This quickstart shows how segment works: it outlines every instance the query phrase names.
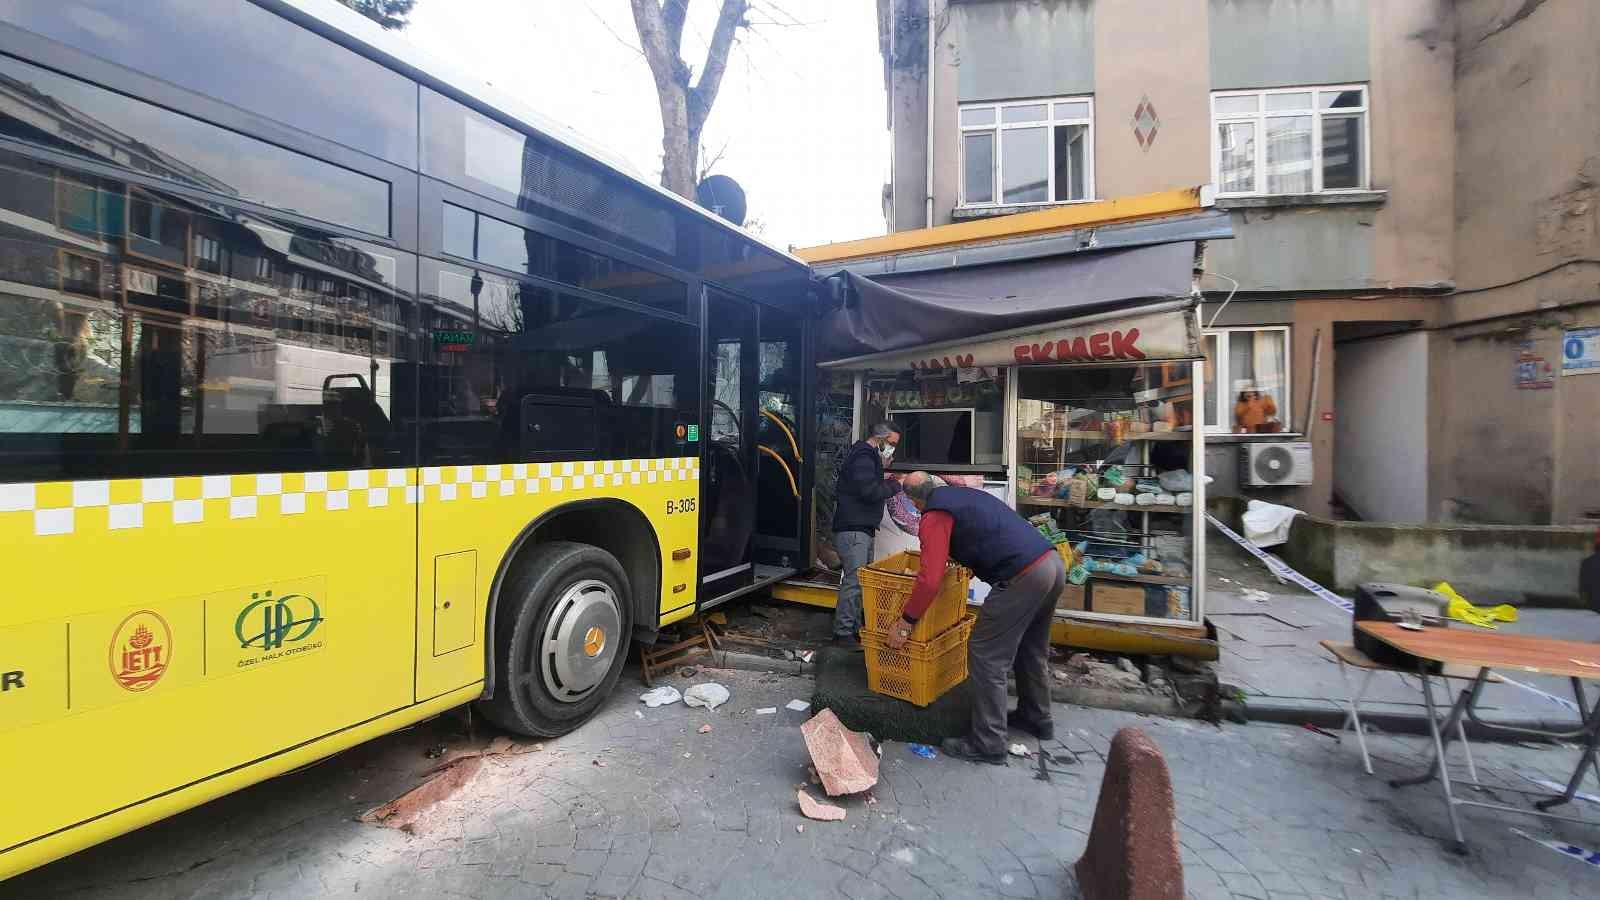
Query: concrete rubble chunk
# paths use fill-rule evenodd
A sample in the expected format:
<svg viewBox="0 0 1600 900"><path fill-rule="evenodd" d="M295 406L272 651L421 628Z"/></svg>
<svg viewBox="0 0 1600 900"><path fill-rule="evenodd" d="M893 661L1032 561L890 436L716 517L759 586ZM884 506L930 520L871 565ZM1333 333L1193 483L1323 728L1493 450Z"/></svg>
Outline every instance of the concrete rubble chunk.
<svg viewBox="0 0 1600 900"><path fill-rule="evenodd" d="M683 695L683 702L689 707L702 707L713 710L718 706L728 701L731 696L730 691L724 686L714 682L707 682L691 686Z"/></svg>
<svg viewBox="0 0 1600 900"><path fill-rule="evenodd" d="M814 765L826 793L831 796L859 793L873 787L879 780L879 760L865 734L847 729L831 710L823 709L800 727Z"/></svg>
<svg viewBox="0 0 1600 900"><path fill-rule="evenodd" d="M840 821L846 818L846 810L839 806L814 799L802 788L797 791L797 798L802 814L811 819L821 821Z"/></svg>

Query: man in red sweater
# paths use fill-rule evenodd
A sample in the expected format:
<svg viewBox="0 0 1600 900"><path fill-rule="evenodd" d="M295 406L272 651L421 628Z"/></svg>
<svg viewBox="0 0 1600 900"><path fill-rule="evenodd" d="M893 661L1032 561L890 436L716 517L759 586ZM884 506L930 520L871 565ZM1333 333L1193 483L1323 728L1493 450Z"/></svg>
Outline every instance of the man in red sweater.
<svg viewBox="0 0 1600 900"><path fill-rule="evenodd" d="M1056 601L1066 582L1061 557L1043 536L1003 502L982 490L937 484L927 472L914 472L903 480L905 494L922 513L919 529L921 567L911 596L886 641L891 648L901 648L939 590L948 557L965 566L992 588L979 613L968 644L969 677L974 686L970 733L942 742L947 755L1003 766L1006 761L1008 724L1046 741L1054 736L1049 693L1049 631ZM1019 702L1015 712L1006 714L1007 671L1015 671Z"/></svg>

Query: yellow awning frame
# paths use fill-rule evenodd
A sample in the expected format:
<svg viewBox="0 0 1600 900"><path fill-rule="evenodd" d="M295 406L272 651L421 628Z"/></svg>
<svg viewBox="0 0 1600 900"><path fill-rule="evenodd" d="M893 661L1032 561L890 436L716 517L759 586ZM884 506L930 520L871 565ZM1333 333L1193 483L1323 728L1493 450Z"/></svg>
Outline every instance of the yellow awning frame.
<svg viewBox="0 0 1600 900"><path fill-rule="evenodd" d="M793 250L794 255L809 264L835 263L991 241L999 241L1060 231L1108 225L1201 211L1213 205L1212 189L1206 185L1069 205L1036 211L963 222Z"/></svg>

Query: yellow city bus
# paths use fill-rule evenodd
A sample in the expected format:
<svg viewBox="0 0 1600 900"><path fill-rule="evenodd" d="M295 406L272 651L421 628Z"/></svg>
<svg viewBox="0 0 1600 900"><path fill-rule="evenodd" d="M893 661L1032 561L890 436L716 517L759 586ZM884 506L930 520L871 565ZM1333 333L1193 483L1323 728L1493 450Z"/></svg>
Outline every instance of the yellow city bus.
<svg viewBox="0 0 1600 900"><path fill-rule="evenodd" d="M358 16L327 0L58 0L0 4L0 382L0 879L464 703L511 731L555 737L580 725L607 698L633 644L702 609L790 575L807 547L811 274L800 261L624 171L556 125L429 61Z"/></svg>

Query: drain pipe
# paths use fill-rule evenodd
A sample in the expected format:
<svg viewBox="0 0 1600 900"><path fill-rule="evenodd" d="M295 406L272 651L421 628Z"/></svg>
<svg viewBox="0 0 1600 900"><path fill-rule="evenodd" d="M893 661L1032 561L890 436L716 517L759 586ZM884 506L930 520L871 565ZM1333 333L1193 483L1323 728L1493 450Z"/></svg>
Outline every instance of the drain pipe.
<svg viewBox="0 0 1600 900"><path fill-rule="evenodd" d="M926 42L927 46L927 61L925 77L927 81L926 129L926 194L925 227L934 227L934 100L935 96L934 81L934 71L935 7L937 0L927 0Z"/></svg>

